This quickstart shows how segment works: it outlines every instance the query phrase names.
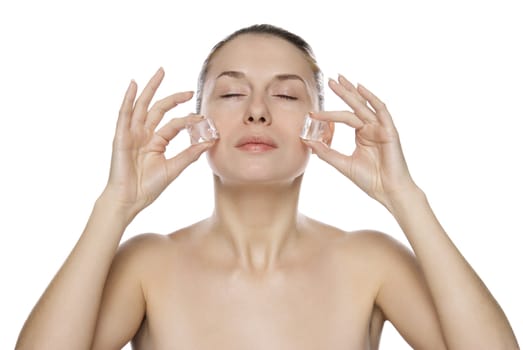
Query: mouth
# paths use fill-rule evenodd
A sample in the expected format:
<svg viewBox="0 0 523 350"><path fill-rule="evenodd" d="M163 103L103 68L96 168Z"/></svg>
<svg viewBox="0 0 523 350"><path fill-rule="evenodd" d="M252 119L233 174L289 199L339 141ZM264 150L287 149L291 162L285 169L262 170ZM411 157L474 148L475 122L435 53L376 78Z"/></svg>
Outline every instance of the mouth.
<svg viewBox="0 0 523 350"><path fill-rule="evenodd" d="M278 147L274 140L268 137L262 136L247 136L249 137L244 137L239 140L235 146L237 148L243 151L252 152L264 152L276 149Z"/></svg>

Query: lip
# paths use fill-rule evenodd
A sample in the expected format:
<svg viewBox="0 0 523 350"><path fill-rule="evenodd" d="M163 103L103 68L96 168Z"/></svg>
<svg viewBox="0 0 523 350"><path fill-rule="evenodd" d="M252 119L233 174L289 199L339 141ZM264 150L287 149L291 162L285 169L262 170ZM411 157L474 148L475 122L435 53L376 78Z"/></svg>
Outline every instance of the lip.
<svg viewBox="0 0 523 350"><path fill-rule="evenodd" d="M257 152L263 152L272 150L278 148L276 142L271 138L267 136L259 136L249 135L251 136L246 136L239 139L235 146L235 147L244 151Z"/></svg>

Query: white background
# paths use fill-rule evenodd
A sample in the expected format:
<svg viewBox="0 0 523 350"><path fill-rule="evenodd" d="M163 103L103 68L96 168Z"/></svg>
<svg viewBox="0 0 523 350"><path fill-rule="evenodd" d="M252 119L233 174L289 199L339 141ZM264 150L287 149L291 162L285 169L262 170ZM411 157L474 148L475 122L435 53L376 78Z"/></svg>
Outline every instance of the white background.
<svg viewBox="0 0 523 350"><path fill-rule="evenodd" d="M439 218L455 243L485 282L506 313L521 343L523 335L521 265L523 174L521 169L523 145L522 136L523 57L522 52L523 14L517 1L475 2L355 1L287 2L279 0L202 2L198 1L34 1L3 2L0 6L0 181L0 294L0 349L13 348L22 323L80 235L94 201L106 182L116 116L122 96L132 77L142 87L159 66L165 67L166 77L157 97L195 88L200 65L212 46L232 31L254 23L273 23L300 34L312 45L327 78L341 72L352 81L363 83L387 103L399 130L407 160L415 180L427 194ZM301 208L304 213L347 230L370 228L384 231L405 242L401 231L386 210L357 190L351 182L318 159L312 157L303 185ZM142 232L168 233L208 215L212 208L211 175L204 156L184 172L152 206L138 216L126 233L124 239ZM352 148L352 132L339 124L333 146L348 153ZM382 337L382 349L408 348L389 324ZM329 90L326 97L326 109L346 108ZM173 111L166 118L184 115L194 109L194 101ZM188 145L188 136L182 133L175 143L175 152Z"/></svg>

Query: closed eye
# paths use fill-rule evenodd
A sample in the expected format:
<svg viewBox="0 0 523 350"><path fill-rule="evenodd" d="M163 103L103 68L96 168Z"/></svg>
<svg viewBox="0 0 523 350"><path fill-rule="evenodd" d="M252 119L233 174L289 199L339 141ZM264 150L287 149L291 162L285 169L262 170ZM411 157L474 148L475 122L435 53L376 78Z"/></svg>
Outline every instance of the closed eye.
<svg viewBox="0 0 523 350"><path fill-rule="evenodd" d="M292 100L297 100L298 98L293 96L281 94L276 94L278 95L273 95L275 96L283 99Z"/></svg>
<svg viewBox="0 0 523 350"><path fill-rule="evenodd" d="M245 96L244 94L234 93L228 93L230 94L226 94L219 96L222 98L229 98Z"/></svg>

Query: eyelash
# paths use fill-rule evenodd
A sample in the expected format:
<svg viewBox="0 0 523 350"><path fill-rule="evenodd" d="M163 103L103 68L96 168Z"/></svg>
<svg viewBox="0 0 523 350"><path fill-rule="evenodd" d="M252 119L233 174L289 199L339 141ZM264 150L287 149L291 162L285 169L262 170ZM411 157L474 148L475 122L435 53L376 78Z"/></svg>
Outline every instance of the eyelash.
<svg viewBox="0 0 523 350"><path fill-rule="evenodd" d="M242 94L236 94L232 93L230 94L226 94L219 96L222 98L230 98L237 97L246 96Z"/></svg>
<svg viewBox="0 0 523 350"><path fill-rule="evenodd" d="M278 97L288 100L294 101L298 99L297 97L286 95L276 95L274 96Z"/></svg>
<svg viewBox="0 0 523 350"><path fill-rule="evenodd" d="M298 99L297 97L287 95L279 94L277 95L273 95L275 96L284 99L292 101L294 101ZM242 94L237 94L231 93L233 94L226 94L219 96L222 98L230 98L246 96Z"/></svg>

